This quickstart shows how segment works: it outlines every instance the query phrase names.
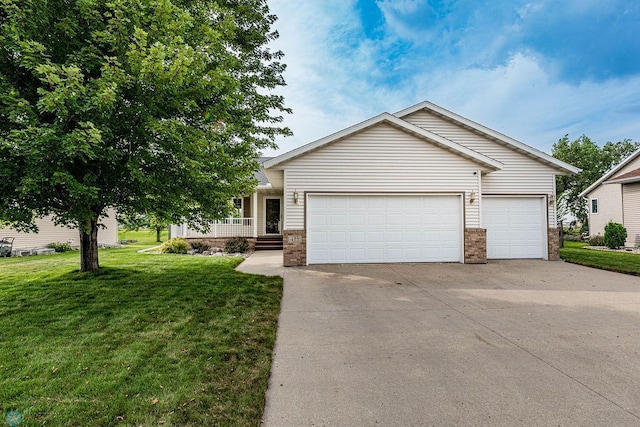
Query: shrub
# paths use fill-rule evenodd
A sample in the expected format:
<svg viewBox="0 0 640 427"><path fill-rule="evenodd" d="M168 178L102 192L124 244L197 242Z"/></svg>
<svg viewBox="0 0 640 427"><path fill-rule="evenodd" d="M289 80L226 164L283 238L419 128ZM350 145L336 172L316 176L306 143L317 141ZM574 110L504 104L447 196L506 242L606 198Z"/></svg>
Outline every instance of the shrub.
<svg viewBox="0 0 640 427"><path fill-rule="evenodd" d="M191 241L190 244L192 249L199 253L209 250L209 246L207 243L199 241Z"/></svg>
<svg viewBox="0 0 640 427"><path fill-rule="evenodd" d="M604 242L607 247L614 249L624 246L627 235L627 231L625 227L621 224L613 222L609 222L605 227Z"/></svg>
<svg viewBox="0 0 640 427"><path fill-rule="evenodd" d="M51 243L47 245L47 248L54 249L56 253L58 253L72 251L73 249L69 243L54 242L56 243Z"/></svg>
<svg viewBox="0 0 640 427"><path fill-rule="evenodd" d="M230 253L243 253L247 251L249 247L249 243L245 238L241 237L236 237L229 240L224 244L224 248L225 252Z"/></svg>
<svg viewBox="0 0 640 427"><path fill-rule="evenodd" d="M590 236L588 242L590 246L605 246L604 237L600 235Z"/></svg>
<svg viewBox="0 0 640 427"><path fill-rule="evenodd" d="M189 249L189 243L183 238L172 238L163 243L160 247L160 252L165 253L186 254Z"/></svg>

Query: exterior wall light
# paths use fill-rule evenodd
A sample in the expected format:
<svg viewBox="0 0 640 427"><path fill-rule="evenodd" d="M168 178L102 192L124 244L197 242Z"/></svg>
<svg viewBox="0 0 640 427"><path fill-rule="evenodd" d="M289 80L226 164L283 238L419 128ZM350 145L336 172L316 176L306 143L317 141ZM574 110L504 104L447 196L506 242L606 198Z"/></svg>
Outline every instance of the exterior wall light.
<svg viewBox="0 0 640 427"><path fill-rule="evenodd" d="M476 198L476 194L475 191L472 190L470 194L469 201L470 204L473 204Z"/></svg>
<svg viewBox="0 0 640 427"><path fill-rule="evenodd" d="M297 190L294 190L293 197L294 204L298 204L299 199L299 195Z"/></svg>

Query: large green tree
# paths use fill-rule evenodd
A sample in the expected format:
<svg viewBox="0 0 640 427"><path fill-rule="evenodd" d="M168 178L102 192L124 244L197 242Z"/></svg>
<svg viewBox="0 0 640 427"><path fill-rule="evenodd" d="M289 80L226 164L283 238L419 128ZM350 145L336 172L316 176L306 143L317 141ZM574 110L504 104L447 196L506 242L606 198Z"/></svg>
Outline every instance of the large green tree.
<svg viewBox="0 0 640 427"><path fill-rule="evenodd" d="M276 135L290 133L280 124L287 107L274 90L283 84L282 52L269 50L269 44L278 34L270 29L276 18L269 11L265 0L0 0L0 209L0 220L20 229L35 231L34 218L52 214L57 223L77 227L80 231L82 271L98 270L97 235L100 217L113 207L121 214L154 213L160 217L199 223L228 214L230 197L253 191L258 151L273 146Z"/></svg>
<svg viewBox="0 0 640 427"><path fill-rule="evenodd" d="M567 134L553 145L552 155L556 158L582 169L580 173L574 175L557 177L556 194L559 198L562 195L568 209L578 220L585 221L587 217L586 201L578 195L598 179L606 172L640 147L640 142L633 142L628 139L617 142L607 142L602 148L584 134L577 139L572 141Z"/></svg>

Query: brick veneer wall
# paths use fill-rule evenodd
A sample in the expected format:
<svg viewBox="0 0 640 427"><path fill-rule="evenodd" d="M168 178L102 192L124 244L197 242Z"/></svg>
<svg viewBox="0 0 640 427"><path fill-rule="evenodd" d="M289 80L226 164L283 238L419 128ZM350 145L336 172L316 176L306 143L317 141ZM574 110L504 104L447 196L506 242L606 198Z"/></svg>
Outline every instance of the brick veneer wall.
<svg viewBox="0 0 640 427"><path fill-rule="evenodd" d="M483 264L487 263L486 234L486 229L478 228L465 228L464 233L464 262L470 264Z"/></svg>
<svg viewBox="0 0 640 427"><path fill-rule="evenodd" d="M284 266L306 266L306 230L283 230L283 262Z"/></svg>
<svg viewBox="0 0 640 427"><path fill-rule="evenodd" d="M558 228L548 228L548 259L551 261L556 261L560 260L560 256L559 249L560 249L559 230Z"/></svg>
<svg viewBox="0 0 640 427"><path fill-rule="evenodd" d="M199 242L203 243L207 245L211 248L224 248L225 243L233 238L232 237L226 238L217 238L199 237L197 238L185 238L189 242ZM255 250L255 238L246 238L249 245L250 250Z"/></svg>

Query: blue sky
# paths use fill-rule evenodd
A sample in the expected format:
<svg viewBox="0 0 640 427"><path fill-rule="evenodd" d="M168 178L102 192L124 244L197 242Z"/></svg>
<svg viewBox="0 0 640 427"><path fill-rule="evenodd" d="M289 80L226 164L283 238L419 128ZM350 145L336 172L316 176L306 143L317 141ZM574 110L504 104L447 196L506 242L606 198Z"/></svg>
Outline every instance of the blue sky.
<svg viewBox="0 0 640 427"><path fill-rule="evenodd" d="M640 2L611 0L538 1L504 0L311 0L304 2L285 0L268 0L271 10L279 19L275 25L281 36L272 46L285 52L287 86L279 90L294 113L285 117L285 124L293 130L294 137L277 139L279 149L264 154L283 153L385 111L391 113L425 100L432 102L549 153L554 142L566 134L573 139L585 134L601 144L626 138L640 141Z"/></svg>

